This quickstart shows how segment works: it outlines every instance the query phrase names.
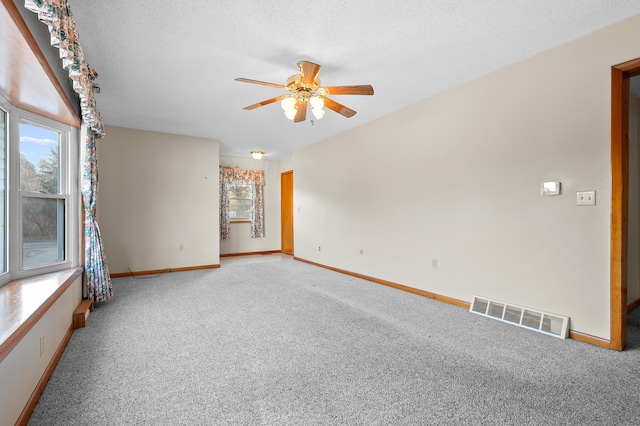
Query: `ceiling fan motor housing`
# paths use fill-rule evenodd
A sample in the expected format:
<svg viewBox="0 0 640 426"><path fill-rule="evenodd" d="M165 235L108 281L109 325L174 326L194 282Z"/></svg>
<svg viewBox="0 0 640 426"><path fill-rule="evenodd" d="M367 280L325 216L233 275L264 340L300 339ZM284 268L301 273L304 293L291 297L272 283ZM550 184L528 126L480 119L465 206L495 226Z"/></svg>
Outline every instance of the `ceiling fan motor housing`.
<svg viewBox="0 0 640 426"><path fill-rule="evenodd" d="M288 78L286 85L289 90L297 97L299 101L304 100L308 100L311 96L316 95L323 94L320 86L321 82L319 78L316 78L311 84L307 84L303 83L302 74L297 74Z"/></svg>

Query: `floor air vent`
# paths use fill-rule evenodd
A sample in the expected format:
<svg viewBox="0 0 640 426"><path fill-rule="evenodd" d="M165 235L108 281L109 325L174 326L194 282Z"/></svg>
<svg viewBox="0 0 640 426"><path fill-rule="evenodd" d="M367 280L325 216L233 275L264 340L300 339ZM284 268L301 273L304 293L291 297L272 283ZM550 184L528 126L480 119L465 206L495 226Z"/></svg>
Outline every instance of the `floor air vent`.
<svg viewBox="0 0 640 426"><path fill-rule="evenodd" d="M568 333L569 317L557 315L519 306L474 295L470 308L470 312L485 316L546 334L564 339L568 337Z"/></svg>

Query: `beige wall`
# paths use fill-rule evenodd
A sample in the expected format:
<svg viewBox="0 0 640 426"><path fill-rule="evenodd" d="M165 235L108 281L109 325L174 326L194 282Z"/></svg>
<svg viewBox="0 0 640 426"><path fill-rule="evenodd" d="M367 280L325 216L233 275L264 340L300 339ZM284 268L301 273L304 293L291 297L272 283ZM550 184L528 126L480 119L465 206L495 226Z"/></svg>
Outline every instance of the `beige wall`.
<svg viewBox="0 0 640 426"><path fill-rule="evenodd" d="M293 155L280 160L280 169L281 173L284 172L288 171L293 170Z"/></svg>
<svg viewBox="0 0 640 426"><path fill-rule="evenodd" d="M219 163L218 144L216 140L174 135L107 126L106 137L98 141L99 177L100 181L97 201L98 221L104 241L106 257L111 273L121 273L131 271L141 271L213 265L219 264L219 211L218 167Z"/></svg>
<svg viewBox="0 0 640 426"><path fill-rule="evenodd" d="M640 121L640 99L630 92L629 107L629 171L628 240L627 299L629 303L635 301L640 298L640 177L639 173L640 157L640 152L638 144L638 140Z"/></svg>
<svg viewBox="0 0 640 426"><path fill-rule="evenodd" d="M265 251L280 250L281 246L280 221L280 162L276 160L270 160L265 157L261 160L255 160L248 155L247 157L225 156L220 156L220 165L233 167L237 166L243 169L252 170L263 170L265 175L264 199L265 217L265 236L261 238L250 238L250 223L231 223L231 238L227 240L220 240L220 254L256 252Z"/></svg>
<svg viewBox="0 0 640 426"><path fill-rule="evenodd" d="M10 426L14 425L39 382L65 336L72 324L73 314L81 301L82 287L82 278L80 275L48 310L44 315L30 330L0 364L0 426ZM40 357L40 336L44 336L45 342L45 351Z"/></svg>
<svg viewBox="0 0 640 426"><path fill-rule="evenodd" d="M466 301L478 294L571 317L571 329L609 339L609 244L611 183L610 168L610 106L611 66L640 56L640 15L491 74L340 135L294 153L295 185L295 255L315 262L395 282ZM596 190L597 206L576 207L576 191ZM562 195L541 197L539 187L544 181L561 181ZM432 268L432 259L437 259L437 268Z"/></svg>

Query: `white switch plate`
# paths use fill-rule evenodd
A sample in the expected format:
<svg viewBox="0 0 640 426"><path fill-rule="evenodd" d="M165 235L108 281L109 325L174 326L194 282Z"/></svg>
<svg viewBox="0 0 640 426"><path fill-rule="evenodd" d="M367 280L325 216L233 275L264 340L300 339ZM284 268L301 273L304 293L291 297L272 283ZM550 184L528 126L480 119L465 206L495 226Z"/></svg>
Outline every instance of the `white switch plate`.
<svg viewBox="0 0 640 426"><path fill-rule="evenodd" d="M596 204L596 198L595 191L580 191L582 192L577 192L577 205L580 206L592 206Z"/></svg>

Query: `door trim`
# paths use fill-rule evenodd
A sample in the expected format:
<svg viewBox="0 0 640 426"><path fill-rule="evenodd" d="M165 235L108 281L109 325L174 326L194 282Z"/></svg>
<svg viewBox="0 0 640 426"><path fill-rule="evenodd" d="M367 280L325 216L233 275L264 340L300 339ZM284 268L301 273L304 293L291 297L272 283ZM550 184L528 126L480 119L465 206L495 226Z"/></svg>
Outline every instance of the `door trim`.
<svg viewBox="0 0 640 426"><path fill-rule="evenodd" d="M287 175L291 175L291 190L290 194L291 198L291 210L290 214L292 231L292 238L294 230L293 226L294 224L293 189L293 170L289 170L281 173L281 238L281 252L293 255L295 250L294 241L291 241L291 253L285 251L285 233L284 229L285 225L284 218L285 217L284 212L285 203L284 196L283 185L284 177Z"/></svg>
<svg viewBox="0 0 640 426"><path fill-rule="evenodd" d="M620 351L625 348L627 333L627 246L628 192L628 166L629 158L628 125L629 80L632 76L640 75L640 58L612 66L611 105L611 163L612 183L611 206L610 255L610 339L609 348Z"/></svg>

